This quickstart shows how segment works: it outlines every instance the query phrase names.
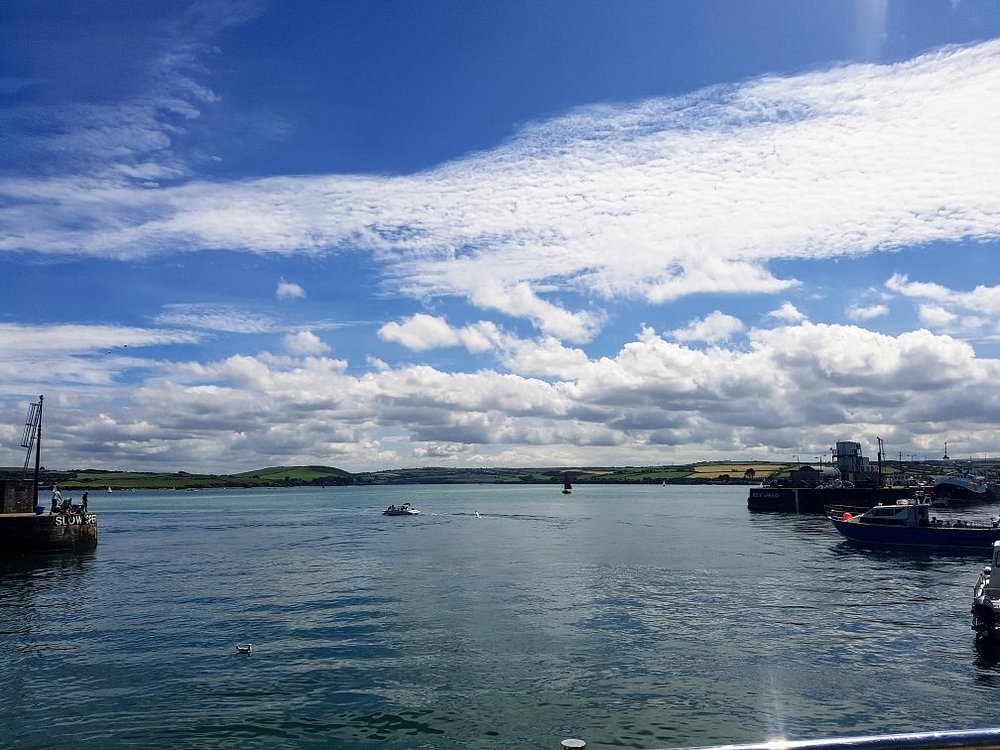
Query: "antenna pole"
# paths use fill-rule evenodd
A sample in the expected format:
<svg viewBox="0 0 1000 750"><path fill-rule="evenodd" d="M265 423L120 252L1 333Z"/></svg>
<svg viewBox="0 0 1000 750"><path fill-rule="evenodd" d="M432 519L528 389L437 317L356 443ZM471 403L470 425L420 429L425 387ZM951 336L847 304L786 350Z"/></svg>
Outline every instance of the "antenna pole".
<svg viewBox="0 0 1000 750"><path fill-rule="evenodd" d="M877 461L878 469L878 485L880 488L884 486L883 469L883 462L884 448L882 439L880 437L876 437L878 449Z"/></svg>

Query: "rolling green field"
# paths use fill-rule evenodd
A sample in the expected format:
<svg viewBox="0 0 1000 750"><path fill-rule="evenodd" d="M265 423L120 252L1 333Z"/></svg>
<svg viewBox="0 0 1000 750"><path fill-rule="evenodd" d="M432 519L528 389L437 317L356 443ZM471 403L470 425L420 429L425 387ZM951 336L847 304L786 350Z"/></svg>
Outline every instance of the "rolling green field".
<svg viewBox="0 0 1000 750"><path fill-rule="evenodd" d="M490 468L486 469L426 467L353 473L329 466L285 466L269 467L233 474L200 474L184 472L128 472L91 469L73 470L41 470L40 485L44 487L56 483L68 490L88 490L92 491L142 489L236 488L261 487L411 484L444 484L477 483L502 484L556 484L568 477L573 484L662 484L683 484L756 483L788 475L797 465L768 462L720 462L716 461L672 466L541 468ZM944 473L941 466L908 464L884 467L887 475L898 471L917 474ZM31 478L19 468L0 468L0 479Z"/></svg>

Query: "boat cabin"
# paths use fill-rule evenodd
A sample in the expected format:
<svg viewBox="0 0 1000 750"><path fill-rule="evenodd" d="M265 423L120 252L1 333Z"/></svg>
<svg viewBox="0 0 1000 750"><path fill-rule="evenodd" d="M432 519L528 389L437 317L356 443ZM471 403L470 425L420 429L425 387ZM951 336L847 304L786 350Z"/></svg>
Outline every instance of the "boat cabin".
<svg viewBox="0 0 1000 750"><path fill-rule="evenodd" d="M929 516L930 505L921 498L899 499L894 505L880 505L873 507L858 518L860 523L877 525L911 527L928 526L932 524Z"/></svg>
<svg viewBox="0 0 1000 750"><path fill-rule="evenodd" d="M982 580L985 584L983 593L992 600L1000 599L1000 575L994 580L991 574L993 570L1000 569L1000 541L995 541L992 546L991 564L983 569Z"/></svg>

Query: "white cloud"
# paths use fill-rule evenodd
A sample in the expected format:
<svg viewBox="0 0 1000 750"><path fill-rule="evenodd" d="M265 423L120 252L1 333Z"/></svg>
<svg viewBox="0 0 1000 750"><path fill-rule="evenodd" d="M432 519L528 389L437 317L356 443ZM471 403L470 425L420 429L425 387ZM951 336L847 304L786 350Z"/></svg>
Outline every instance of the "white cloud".
<svg viewBox="0 0 1000 750"><path fill-rule="evenodd" d="M296 333L288 334L283 338L283 345L288 352L294 355L300 355L309 356L326 354L330 351L330 347L311 331L300 331Z"/></svg>
<svg viewBox="0 0 1000 750"><path fill-rule="evenodd" d="M852 320L863 321L885 316L889 314L889 309L887 305L883 304L865 305L853 305L849 306L846 312L847 317Z"/></svg>
<svg viewBox="0 0 1000 750"><path fill-rule="evenodd" d="M472 353L479 353L487 351L495 346L501 338L500 330L491 322L482 322L459 328L451 326L444 318L418 313L400 323L394 322L387 323L378 330L379 339L394 342L414 351L423 351L444 347L463 346Z"/></svg>
<svg viewBox="0 0 1000 750"><path fill-rule="evenodd" d="M193 343L199 340L199 335L188 331L140 328L126 326L70 324L38 325L0 323L0 339L5 353L3 359L8 359L20 354L50 354L68 352L114 353L127 348L182 343Z"/></svg>
<svg viewBox="0 0 1000 750"><path fill-rule="evenodd" d="M822 451L838 439L869 441L879 434L893 450L913 449L964 434L970 452L993 447L1000 406L996 390L1000 361L980 358L962 341L921 330L890 337L852 326L802 324L749 331L750 347L694 349L665 339L648 328L612 356L590 359L552 339L529 342L508 341L500 356L554 378L551 382L520 374L483 370L472 373L448 373L423 365L393 367L374 361L370 370L354 373L345 361L320 357L236 356L209 363L157 363L132 387L116 376L60 389L55 408L59 428L51 431L47 449L51 465L226 470L277 464L322 463L355 470L427 462L547 464L657 463L723 456L762 456ZM9 446L0 446L0 464L17 462ZM41 393L51 380L34 383ZM18 398L37 392L25 388Z"/></svg>
<svg viewBox="0 0 1000 750"><path fill-rule="evenodd" d="M976 338L995 339L1000 333L998 322L1000 315L1000 286L993 287L980 285L968 292L951 289L935 282L912 282L904 274L895 274L885 284L886 288L907 298L917 300L917 314L922 323L942 333L948 333L966 338Z"/></svg>
<svg viewBox="0 0 1000 750"><path fill-rule="evenodd" d="M786 301L778 308L768 313L766 317L775 320L788 323L795 323L805 321L807 317L791 303Z"/></svg>
<svg viewBox="0 0 1000 750"><path fill-rule="evenodd" d="M688 326L672 331L672 337L680 341L715 343L727 340L734 334L742 330L744 326L740 319L723 313L716 309L703 319L691 321Z"/></svg>
<svg viewBox="0 0 1000 750"><path fill-rule="evenodd" d="M36 391L46 385L69 389L74 387L110 385L124 369L158 369L158 363L140 358L139 352L143 347L197 343L201 336L189 331L148 329L122 326L67 324L46 326L0 323L0 392L0 396Z"/></svg>
<svg viewBox="0 0 1000 750"><path fill-rule="evenodd" d="M893 65L851 65L789 77L768 77L679 97L622 106L596 105L526 127L506 144L416 175L391 177L346 175L273 177L229 183L188 179L170 187L137 186L102 174L2 181L0 250L133 257L154 252L207 247L276 254L370 251L399 290L412 295L457 295L477 305L531 320L542 333L577 343L589 340L601 324L601 315L567 307L569 297L636 297L659 303L697 292L776 293L797 282L774 276L768 265L778 259L846 257L911 245L1000 236L1000 139L993 137L1000 106L1000 40L946 49ZM115 133L116 142L135 138L137 152L161 154L157 128L142 126L131 135ZM212 99L192 83L192 102Z"/></svg>
<svg viewBox="0 0 1000 750"><path fill-rule="evenodd" d="M928 304L921 304L918 308L919 316L920 320L925 324L935 328L949 327L956 321L958 316L950 312L940 305Z"/></svg>
<svg viewBox="0 0 1000 750"><path fill-rule="evenodd" d="M155 318L155 323L162 325L232 333L259 333L273 331L278 326L271 318L236 305L223 305L208 303L165 304L162 312Z"/></svg>
<svg viewBox="0 0 1000 750"><path fill-rule="evenodd" d="M277 284L276 295L279 299L283 299L304 298L306 295L304 289L297 283L289 282L282 278Z"/></svg>
<svg viewBox="0 0 1000 750"><path fill-rule="evenodd" d="M976 286L970 293L950 289L940 284L931 282L911 282L906 275L896 274L885 283L887 288L906 297L935 302L940 304L993 316L1000 316L1000 286Z"/></svg>
<svg viewBox="0 0 1000 750"><path fill-rule="evenodd" d="M582 349L566 347L554 337L544 337L540 340L525 340L509 337L504 340L500 360L509 371L522 375L549 376L570 379L574 378L586 369L589 364L588 356Z"/></svg>
<svg viewBox="0 0 1000 750"><path fill-rule="evenodd" d="M471 301L480 307L496 309L514 316L530 318L540 330L557 337L579 343L588 341L596 330L600 321L600 317L587 312L572 313L555 304L546 301L538 297L527 283L519 283L509 287L496 282L485 281L472 292Z"/></svg>
<svg viewBox="0 0 1000 750"><path fill-rule="evenodd" d="M457 346L460 338L452 327L444 318L418 313L401 323L390 322L382 326L378 332L379 339L396 342L411 350L423 351L435 348Z"/></svg>

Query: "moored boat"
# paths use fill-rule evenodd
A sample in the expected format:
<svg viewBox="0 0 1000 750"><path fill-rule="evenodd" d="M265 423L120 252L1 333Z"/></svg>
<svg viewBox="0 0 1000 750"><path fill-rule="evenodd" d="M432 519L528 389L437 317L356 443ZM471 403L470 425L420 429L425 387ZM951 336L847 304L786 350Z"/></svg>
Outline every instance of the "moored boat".
<svg viewBox="0 0 1000 750"><path fill-rule="evenodd" d="M945 501L952 505L985 503L993 500L989 482L984 478L965 474L934 475L934 493L935 499Z"/></svg>
<svg viewBox="0 0 1000 750"><path fill-rule="evenodd" d="M408 502L398 506L391 503L383 512L383 515L392 516L403 516L418 515L422 513L417 509L412 507Z"/></svg>
<svg viewBox="0 0 1000 750"><path fill-rule="evenodd" d="M973 601L971 609L972 619L972 628L975 632L977 641L984 642L1000 642L1000 592L1000 572L996 581L992 581L992 572L1000 567L1000 540L993 544L990 564L984 567L974 588Z"/></svg>
<svg viewBox="0 0 1000 750"><path fill-rule="evenodd" d="M842 513L829 512L828 516L835 527L847 540L861 545L876 546L908 546L957 550L989 550L995 541L1000 541L1000 519L993 518L986 520L947 519L931 516L930 497L918 491L913 497L897 501L891 505L877 505L858 515L846 511Z"/></svg>
<svg viewBox="0 0 1000 750"><path fill-rule="evenodd" d="M760 486L749 488L748 511L804 513L824 513L827 507L833 505L845 505L864 508L895 502L913 495L915 481L906 480L903 484L892 484L882 471L883 451L880 439L877 462L874 469L870 460L863 455L860 443L849 441L838 441L833 452L831 463L817 466L805 465L790 472L788 477L767 482Z"/></svg>

